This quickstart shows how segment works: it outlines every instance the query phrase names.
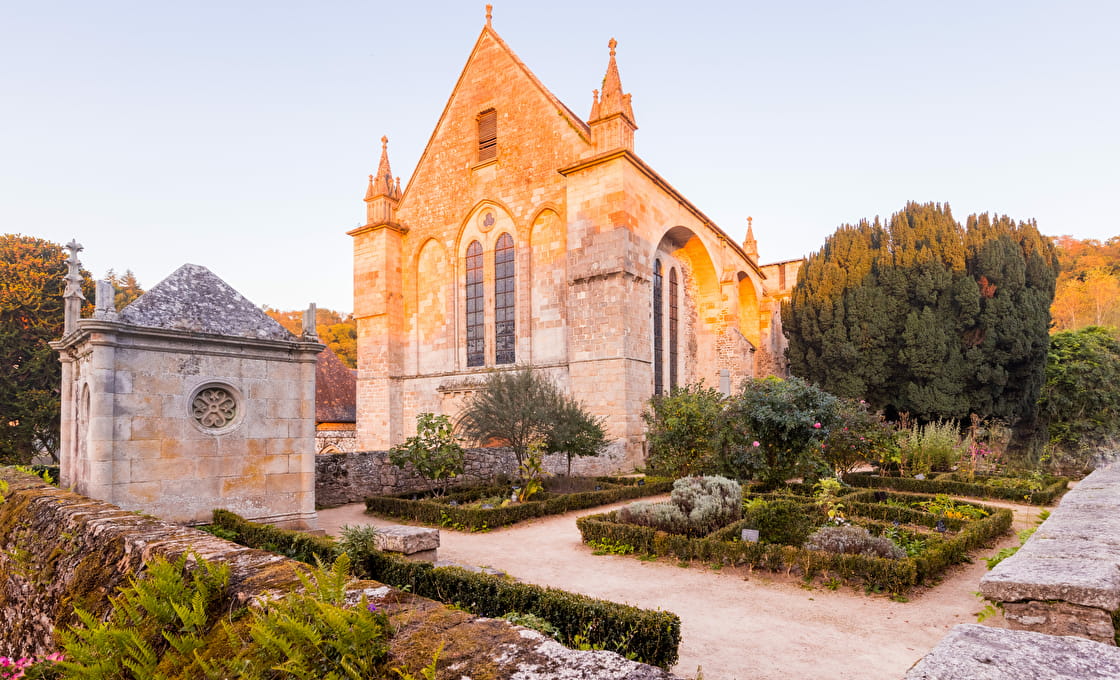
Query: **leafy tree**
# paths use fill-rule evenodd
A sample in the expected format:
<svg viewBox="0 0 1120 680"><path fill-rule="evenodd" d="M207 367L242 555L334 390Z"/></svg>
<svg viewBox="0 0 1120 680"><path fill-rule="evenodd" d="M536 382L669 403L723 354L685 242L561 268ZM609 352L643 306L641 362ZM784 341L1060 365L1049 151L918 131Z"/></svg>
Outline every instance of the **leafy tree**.
<svg viewBox="0 0 1120 680"><path fill-rule="evenodd" d="M573 455L597 455L606 441L600 422L585 412L581 405L565 395L545 376L528 368L522 368L512 371L495 371L488 374L484 383L471 395L458 419L458 427L464 435L481 443L497 442L507 446L513 451L520 469L525 464L531 445L543 444L549 453L567 452L570 464ZM575 447L573 454L566 451L567 446Z"/></svg>
<svg viewBox="0 0 1120 680"><path fill-rule="evenodd" d="M1040 421L1048 436L1051 447L1058 453L1067 456L1084 452L1120 436L1120 343L1108 328L1089 327L1078 331L1065 331L1052 335L1046 370L1046 379L1040 399Z"/></svg>
<svg viewBox="0 0 1120 680"><path fill-rule="evenodd" d="M719 421L717 442L719 462L723 472L735 478L761 480L771 488L794 476L814 477L820 468L819 447L829 431L838 421L838 398L798 378L781 379L771 378L746 380L741 392L731 398Z"/></svg>
<svg viewBox="0 0 1120 680"><path fill-rule="evenodd" d="M450 480L462 474L465 470L465 453L453 433L453 426L447 416L421 412L417 417L417 435L407 439L404 443L392 448L389 453L390 462L395 466L403 468L410 464L420 476L436 483L439 495L444 493Z"/></svg>
<svg viewBox="0 0 1120 680"><path fill-rule="evenodd" d="M325 308L316 308L316 330L320 340L332 350L348 368L357 368L357 340L356 323L352 315ZM283 311L264 305L263 311L278 322L286 329L297 336L302 333L303 310Z"/></svg>
<svg viewBox="0 0 1120 680"><path fill-rule="evenodd" d="M571 466L573 458L597 456L608 445L602 419L593 416L585 410L580 402L567 395L559 394L555 404L555 419L549 428L544 448L549 452L565 454L567 464L566 475L571 476Z"/></svg>
<svg viewBox="0 0 1120 680"><path fill-rule="evenodd" d="M658 473L678 477L707 474L714 470L714 441L716 430L725 402L724 396L716 389L698 383L682 387L675 387L666 396L654 395L642 415L647 427L647 440L649 444L648 468Z"/></svg>
<svg viewBox="0 0 1120 680"><path fill-rule="evenodd" d="M4 233L0 238L0 463L28 463L37 454L46 452L56 458L59 443L61 371L58 356L48 343L62 336L64 323L63 298L66 255L61 246L38 238ZM93 299L92 284L88 272L83 271L83 289L88 301Z"/></svg>
<svg viewBox="0 0 1120 680"><path fill-rule="evenodd" d="M1043 376L1049 316L1057 265L1052 244L1040 235L1034 222L1015 222L1006 216L972 215L964 226L955 221L947 205L910 203L884 224L878 219L842 226L804 265L789 303L783 306L783 326L788 337L790 371L837 395L863 399L892 416L905 410L921 421L964 417L971 413L1013 421L1032 418Z"/></svg>

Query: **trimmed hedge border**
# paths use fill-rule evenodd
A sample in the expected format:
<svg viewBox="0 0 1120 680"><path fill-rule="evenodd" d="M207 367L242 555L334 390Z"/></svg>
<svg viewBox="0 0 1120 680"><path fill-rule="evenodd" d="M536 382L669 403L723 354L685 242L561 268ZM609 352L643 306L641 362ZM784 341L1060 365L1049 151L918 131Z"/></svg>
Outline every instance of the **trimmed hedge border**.
<svg viewBox="0 0 1120 680"><path fill-rule="evenodd" d="M1069 479L1062 477L1040 491L1025 493L1021 490L993 487L982 484L954 481L929 479L921 480L905 477L885 477L866 472L844 474L844 481L853 486L864 488L881 488L918 493L937 494L1026 502L1036 505L1050 505L1067 490Z"/></svg>
<svg viewBox="0 0 1120 680"><path fill-rule="evenodd" d="M487 509L458 507L427 498L414 500L400 496L375 496L365 499L367 513L408 519L434 526L441 526L460 530L477 531L503 526L538 517L563 513L647 496L670 493L674 481L662 478L646 478L644 485L638 485L636 479L600 477L595 480L613 487L597 491L558 494L541 501L531 501ZM478 489L469 489L449 494L446 498L467 501L507 492L505 487L483 487Z"/></svg>
<svg viewBox="0 0 1120 680"><path fill-rule="evenodd" d="M592 515L576 520L584 542L603 541L633 546L636 553L641 553L777 571L798 569L807 579L825 574L898 594L902 594L940 574L949 566L964 560L968 552L1007 532L1012 524L1012 512L1007 509L979 506L991 513L988 517L975 521L945 520L947 528L959 527L959 532L952 537L936 543L918 556L896 560L858 555L839 554L807 550L800 547L717 539L729 534L729 527L697 539L615 521L615 513ZM897 519L885 513L878 517L870 517L861 512L866 503L849 503L849 517L888 520ZM919 523L908 512L902 522L934 526L939 518L931 514L910 511L925 516ZM900 511L905 509L878 506Z"/></svg>
<svg viewBox="0 0 1120 680"><path fill-rule="evenodd" d="M372 552L359 561L368 578L441 602L461 606L477 615L496 618L510 612L532 613L548 621L569 641L579 634L592 646L634 655L635 660L668 669L677 662L680 639L680 618L671 612L642 609L552 588L543 587L455 567L437 567L425 562L413 562L389 553ZM237 534L231 541L250 547L270 550L313 565L316 557L329 564L342 552L333 539L251 522L229 511L214 510L213 525Z"/></svg>

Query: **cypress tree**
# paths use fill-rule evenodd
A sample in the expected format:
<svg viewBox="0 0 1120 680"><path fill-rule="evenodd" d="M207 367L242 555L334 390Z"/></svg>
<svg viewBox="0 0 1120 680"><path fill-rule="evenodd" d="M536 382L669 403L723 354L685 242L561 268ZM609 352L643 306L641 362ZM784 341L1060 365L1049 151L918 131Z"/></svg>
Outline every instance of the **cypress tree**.
<svg viewBox="0 0 1120 680"><path fill-rule="evenodd" d="M884 224L878 219L841 226L803 266L797 285L782 311L791 373L809 379L833 394L862 398L891 414L904 411L921 420L965 417L971 413L1013 421L1032 417L1045 367L1050 304L1058 265L1051 242L1040 235L1034 222L1016 222L1005 216L973 215L966 220L967 229L955 220L948 205L911 203Z"/></svg>

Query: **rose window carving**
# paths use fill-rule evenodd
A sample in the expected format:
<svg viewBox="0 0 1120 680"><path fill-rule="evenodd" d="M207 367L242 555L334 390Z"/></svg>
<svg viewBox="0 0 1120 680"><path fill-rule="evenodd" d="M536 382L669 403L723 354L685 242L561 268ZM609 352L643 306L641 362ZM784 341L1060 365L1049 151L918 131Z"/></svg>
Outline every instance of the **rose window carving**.
<svg viewBox="0 0 1120 680"><path fill-rule="evenodd" d="M220 387L211 387L201 390L195 397L192 404L192 414L195 420L203 427L209 429L220 429L232 423L237 413L237 401L230 391Z"/></svg>

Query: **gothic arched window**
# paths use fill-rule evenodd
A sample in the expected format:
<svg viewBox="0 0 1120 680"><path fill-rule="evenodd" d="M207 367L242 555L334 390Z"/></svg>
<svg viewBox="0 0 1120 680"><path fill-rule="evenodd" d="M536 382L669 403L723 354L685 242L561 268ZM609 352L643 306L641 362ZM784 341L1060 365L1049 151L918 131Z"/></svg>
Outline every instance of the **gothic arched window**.
<svg viewBox="0 0 1120 680"><path fill-rule="evenodd" d="M653 344L654 394L659 395L663 393L663 322L662 299L663 278L661 261L657 258L654 263L653 284Z"/></svg>
<svg viewBox="0 0 1120 680"><path fill-rule="evenodd" d="M483 262L482 247L479 241L473 241L468 247L466 253L466 343L468 367L483 366L485 362L484 292L483 287Z"/></svg>
<svg viewBox="0 0 1120 680"><path fill-rule="evenodd" d="M516 343L515 322L515 251L513 239L507 232L498 239L494 252L495 284L495 364L515 364L515 347Z"/></svg>
<svg viewBox="0 0 1120 680"><path fill-rule="evenodd" d="M677 268L671 268L669 279L669 384L670 390L678 386L678 327L679 305L679 290Z"/></svg>

